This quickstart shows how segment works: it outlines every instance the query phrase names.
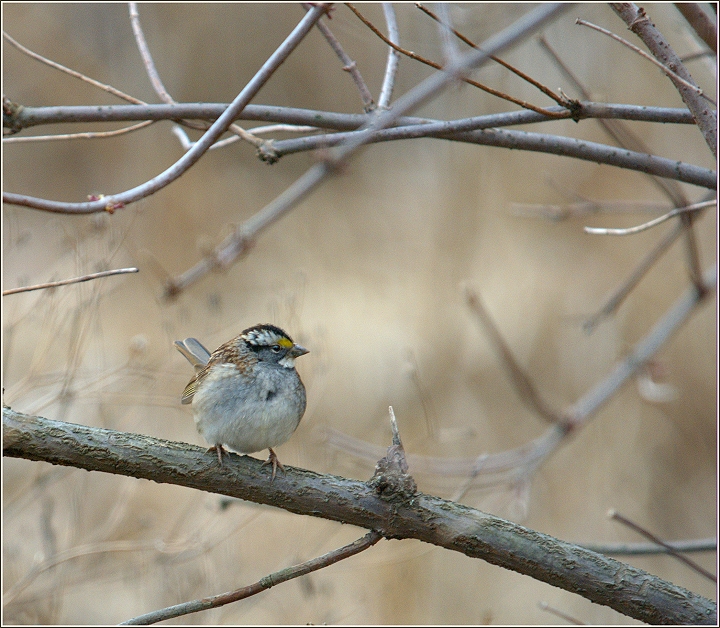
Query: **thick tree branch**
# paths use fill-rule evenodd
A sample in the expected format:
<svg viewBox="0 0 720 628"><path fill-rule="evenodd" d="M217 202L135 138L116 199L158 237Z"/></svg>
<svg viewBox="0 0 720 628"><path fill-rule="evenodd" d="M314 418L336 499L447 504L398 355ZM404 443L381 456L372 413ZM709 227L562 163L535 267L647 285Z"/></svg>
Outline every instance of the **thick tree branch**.
<svg viewBox="0 0 720 628"><path fill-rule="evenodd" d="M170 483L279 507L294 513L315 516L375 530L389 539L414 538L513 570L580 595L642 621L657 624L716 624L717 609L714 602L628 565L463 505L420 493L385 491L362 482L290 467L272 483L260 460L232 455L222 467L201 447L106 429L89 427L22 414L3 407L3 437L4 455Z"/></svg>

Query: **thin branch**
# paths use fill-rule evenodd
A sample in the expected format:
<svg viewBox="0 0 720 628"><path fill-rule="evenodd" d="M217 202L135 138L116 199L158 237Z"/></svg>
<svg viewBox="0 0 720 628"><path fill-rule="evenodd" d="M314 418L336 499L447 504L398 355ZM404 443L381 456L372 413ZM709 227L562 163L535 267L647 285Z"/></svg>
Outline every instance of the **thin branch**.
<svg viewBox="0 0 720 628"><path fill-rule="evenodd" d="M598 123L605 132L621 146L637 152L652 154L653 151L649 149L643 140L626 125L621 122L603 119L598 119ZM561 71L579 92L584 100L591 100L591 94L577 78L547 42L544 37L540 37L539 43L550 56ZM670 200L675 208L689 203L682 188L673 181L651 176L651 180Z"/></svg>
<svg viewBox="0 0 720 628"><path fill-rule="evenodd" d="M584 226L584 231L589 234L598 235L615 235L620 236L636 234L647 230L681 214L696 212L707 208L717 204L717 200L711 200L698 203L684 207L677 208L659 217L647 222L634 227L624 228L601 228Z"/></svg>
<svg viewBox="0 0 720 628"><path fill-rule="evenodd" d="M139 272L138 268L131 267L98 272L78 277L63 280L28 286L5 290L1 293L4 296L37 290L46 289L88 281L103 277Z"/></svg>
<svg viewBox="0 0 720 628"><path fill-rule="evenodd" d="M321 19L316 23L316 27L321 33L343 64L343 70L349 72L359 91L364 111L367 113L375 109L375 102L357 66L357 63L348 56L335 36L326 24ZM313 6L309 3L302 3L304 10L309 11Z"/></svg>
<svg viewBox="0 0 720 628"><path fill-rule="evenodd" d="M281 132L290 133L311 133L320 131L318 127L281 124L256 127L252 128L252 136L256 137L262 134L268 134ZM190 140L182 127L175 125L171 131L179 138L183 150L188 150L196 143ZM215 142L208 150L213 150L225 147L242 139L238 135Z"/></svg>
<svg viewBox="0 0 720 628"><path fill-rule="evenodd" d="M472 480L471 486L478 486L477 478L482 482L481 486L495 486L499 484L509 484L531 476L565 440L567 436L588 422L601 406L609 400L615 392L640 370L701 304L715 287L716 268L712 267L704 276L703 290L698 291L693 287L672 306L650 332L625 357L618 361L610 373L577 401L560 413L564 420L554 424L540 437L515 449L492 454L483 454L474 458L447 458L413 455L409 455L409 463L415 472L425 472L440 476L461 475ZM326 428L326 444L358 457L366 459L377 459L379 448L361 440ZM522 383L518 388L523 389L526 384Z"/></svg>
<svg viewBox="0 0 720 628"><path fill-rule="evenodd" d="M290 512L324 518L373 530L386 538L413 538L514 570L577 594L648 623L714 624L718 610L714 602L631 566L469 507L420 493L409 496L395 493L388 500L366 483L289 467L271 483L268 470L263 468L260 460L230 453L221 469L203 447L25 415L3 407L3 454L9 457L19 457L184 486L282 508ZM618 573L622 574L622 586L607 586L615 581Z"/></svg>
<svg viewBox="0 0 720 628"><path fill-rule="evenodd" d="M644 10L631 3L610 3L613 9L635 34L639 36L655 58L668 67L685 80L694 84L692 77L669 43L649 19ZM687 88L681 84L676 84L677 89L688 108L692 113L701 132L714 157L717 159L717 112L710 110L704 102L700 100L695 91Z"/></svg>
<svg viewBox="0 0 720 628"><path fill-rule="evenodd" d="M389 46L385 72L378 102L378 107L382 109L389 109L399 64L400 53L393 46ZM387 2L383 2L382 5L388 32L388 38L394 45L399 45L399 33L396 16L392 3Z"/></svg>
<svg viewBox="0 0 720 628"><path fill-rule="evenodd" d="M132 540L115 540L107 541L86 543L52 554L49 558L33 564L24 576L5 591L3 595L3 603L5 607L13 602L19 595L36 581L38 577L61 564L79 557L121 552L128 552L151 551L156 553L175 554L188 551L188 544L184 542L166 543L159 540L142 541Z"/></svg>
<svg viewBox="0 0 720 628"><path fill-rule="evenodd" d="M684 2L679 2L674 5L687 21L701 40L708 46L713 53L717 54L717 31L716 27L703 10L698 3Z"/></svg>
<svg viewBox="0 0 720 628"><path fill-rule="evenodd" d="M150 120L112 131L96 132L83 132L66 134L33 136L13 137L3 138L3 144L56 141L60 140L65 141L79 139L105 139L122 135L139 130L155 123L155 121Z"/></svg>
<svg viewBox="0 0 720 628"><path fill-rule="evenodd" d="M479 320L493 347L500 356L503 365L509 373L510 380L521 400L541 417L551 424L562 423L563 419L562 415L549 406L542 398L529 377L520 366L483 304L478 294L470 289L465 288L465 297L467 304Z"/></svg>
<svg viewBox="0 0 720 628"><path fill-rule="evenodd" d="M158 73L144 35L140 22L136 2L129 2L129 12L131 24L136 43L148 76L155 91L162 101L168 104L174 104L175 102L165 88L163 83Z"/></svg>
<svg viewBox="0 0 720 628"><path fill-rule="evenodd" d="M453 62L459 57L460 53L456 41L450 36L453 32L450 13L447 4L443 3L438 3L437 9L442 13L442 17L436 20L440 37L445 63Z"/></svg>
<svg viewBox="0 0 720 628"><path fill-rule="evenodd" d="M439 70L443 69L442 65L432 61L414 52L403 48L396 44L388 38L354 6L350 3L345 3L348 8L376 35L385 43L400 53L412 59ZM553 114L548 109L535 106L525 101L517 99L509 95L494 89L488 86L460 75L458 78L466 83L482 90L490 94L508 101L530 110L552 117L560 117ZM494 55L488 55L488 58L495 59ZM475 50L481 50L476 45Z"/></svg>
<svg viewBox="0 0 720 628"><path fill-rule="evenodd" d="M556 608L551 606L546 602L538 602L538 606L540 609L558 617L573 625L586 625L585 623L570 615Z"/></svg>
<svg viewBox="0 0 720 628"><path fill-rule="evenodd" d="M613 555L636 555L661 554L668 553L668 549L655 543L580 543L581 546L598 553ZM717 551L717 539L713 537L709 538L677 541L666 541L665 544L677 552L704 552Z"/></svg>
<svg viewBox="0 0 720 628"><path fill-rule="evenodd" d="M95 80L81 73L66 67L56 62L52 61L41 55L32 51L19 43L3 30L3 37L13 46L28 56L41 62L49 66L101 89L123 100L136 104L146 104L145 102L135 98L111 86Z"/></svg>
<svg viewBox="0 0 720 628"><path fill-rule="evenodd" d="M695 219L701 214L690 212L683 212L680 216L680 221L684 228L686 257L688 264L690 279L698 290L703 290L702 272L699 249L695 232L693 227Z"/></svg>
<svg viewBox="0 0 720 628"><path fill-rule="evenodd" d="M555 424L539 437L516 448L494 453L483 453L477 456L462 458L408 454L408 464L413 470L414 474L424 474L434 477L458 477L471 480L464 490L514 485L529 478L552 452L556 450L568 433L568 429L561 424ZM324 444L356 458L372 463L384 454L382 447L344 433L327 426L320 431Z"/></svg>
<svg viewBox="0 0 720 628"><path fill-rule="evenodd" d="M690 568L713 582L717 583L717 577L693 561L677 551L670 545L643 527L626 518L612 509L608 514L609 517L619 522L635 531L654 543L664 548L670 554Z"/></svg>
<svg viewBox="0 0 720 628"><path fill-rule="evenodd" d="M712 104L716 104L713 100L706 95L698 86L683 78L666 66L626 40L606 29L594 24L578 18L576 24L588 27L608 36L624 45L642 57L655 65L665 74L676 82L695 92Z"/></svg>
<svg viewBox="0 0 720 628"><path fill-rule="evenodd" d="M170 105L176 104L176 102L166 89L158 73L143 32L139 18L136 2L129 2L129 8L130 18L133 31L137 46L147 73L153 88L163 102ZM237 137L257 147L262 144L262 142L240 127L233 124L227 129ZM184 120L180 124L198 130L205 131L209 128L207 125L188 122Z"/></svg>
<svg viewBox="0 0 720 628"><path fill-rule="evenodd" d="M567 110L569 103L567 99L559 96L549 88L512 65L497 57L492 56L491 59L504 67L519 77L532 85ZM450 31L458 38L472 48L478 49L477 45L461 33L454 29L450 28ZM436 21L442 23L437 15L429 9L420 3L416 3L416 6L430 17Z"/></svg>
<svg viewBox="0 0 720 628"><path fill-rule="evenodd" d="M535 218L542 218L557 222L565 220L583 217L590 215L623 213L650 213L655 215L660 211L667 210L667 203L659 202L627 200L611 201L591 199L578 195L572 195L579 200L562 204L547 204L511 202L509 207L513 214L520 217ZM555 189L558 188L550 180L549 185Z"/></svg>
<svg viewBox="0 0 720 628"><path fill-rule="evenodd" d="M684 65L690 62L698 59L709 58L714 58L716 53L709 50L704 50L684 55L681 58Z"/></svg>
<svg viewBox="0 0 720 628"><path fill-rule="evenodd" d="M48 124L151 120L165 120L190 119L214 121L229 107L227 103L181 103L174 105L159 104L137 105L33 107L17 105L11 124L21 129ZM504 126L516 124L529 124L560 119L603 119L608 118L661 123L684 124L695 124L694 119L688 110L683 108L669 108L581 101L573 113L562 107L553 106L547 109L553 116L526 110L472 117L467 120L492 120L493 126ZM335 130L355 130L370 122L370 116L362 114L349 114L317 110L250 104L238 114L236 119L304 125ZM403 116L394 121L396 126L403 126L442 121L437 119Z"/></svg>
<svg viewBox="0 0 720 628"><path fill-rule="evenodd" d="M684 235L686 243L687 258L690 277L697 289L701 289L702 283L700 261L696 239L693 227L693 216L684 213L681 217L681 223L684 227ZM622 123L610 121L599 121L599 123L620 145L641 153L650 153L643 141ZM687 206L689 201L684 191L675 181L652 176L651 180L671 201L675 208ZM574 82L585 98L589 98L589 94L560 60L556 54L543 39L542 43L568 77ZM642 267L633 274L639 279L648 268ZM628 294L621 289L618 296L624 297ZM626 286L633 285L631 280ZM671 54L668 59L673 60Z"/></svg>
<svg viewBox="0 0 720 628"><path fill-rule="evenodd" d="M389 128L375 132L370 142L380 142L427 137L435 137L452 141L530 151L569 157L604 164L684 182L715 190L717 181L714 171L675 160L623 149L614 146L567 137L498 128L491 124L489 115L487 120L480 124L474 119ZM293 153L344 145L354 138L364 137L361 132L346 132L295 139L273 142L272 153L264 158L272 160ZM490 128L465 132L466 127L486 126Z"/></svg>
<svg viewBox="0 0 720 628"><path fill-rule="evenodd" d="M83 214L107 211L109 207L121 207L151 195L173 182L195 164L215 141L225 132L233 121L284 61L299 44L315 23L326 11L326 5L319 5L309 11L277 50L273 53L230 105L195 145L170 167L152 179L132 189L93 202L77 203L67 203L51 201L19 195L3 195L9 202L46 211L73 214Z"/></svg>
<svg viewBox="0 0 720 628"><path fill-rule="evenodd" d="M214 249L213 253L165 285L164 296L171 298L215 268L226 268L250 249L255 235L281 217L310 193L362 146L372 141L384 128L392 126L407 112L423 104L461 76L468 69L480 66L487 61L489 54L503 50L522 38L531 34L567 7L565 5L547 4L533 10L487 41L481 50L471 52L446 68L425 80L397 100L392 109L380 111L361 129L345 140L342 145L328 152L326 160L311 168L280 195L246 222Z"/></svg>
<svg viewBox="0 0 720 628"><path fill-rule="evenodd" d="M565 412L575 426L583 424L603 405L608 402L615 392L649 360L685 322L689 317L715 288L717 279L717 268L714 264L703 274L701 291L693 286L671 307L644 338L636 344L630 353L616 365L612 372L608 375Z"/></svg>
<svg viewBox="0 0 720 628"><path fill-rule="evenodd" d="M266 576L255 583L230 592L179 604L138 616L124 622L118 625L149 625L165 620L215 608L250 597L279 584L321 569L358 554L379 542L383 537L375 531L371 531L363 537L350 544L294 566L286 568Z"/></svg>
<svg viewBox="0 0 720 628"><path fill-rule="evenodd" d="M320 148L340 147L340 155L350 154L366 143L423 137L433 137L460 142L538 152L580 159L668 178L711 189L716 188L716 174L711 170L673 160L573 138L495 128L473 131L462 131L464 127L480 126L475 119L453 122L442 122L387 129L369 126L357 132L341 133L274 142L271 147L261 147L260 152L263 159L272 163L284 155ZM151 194L168 185L195 163L223 131L222 126L228 123L226 117L213 136L205 135L173 166L160 175L136 188L117 194L107 196L105 201L81 203L65 203L8 192L3 193L3 202L51 212L80 214L114 210ZM294 203L317 186L328 173L320 172L331 164L339 162L337 157L310 170L287 191L257 215L262 225L276 214L276 202L283 206L295 196ZM221 256L227 260L225 253L229 253L233 259L247 249L240 240L248 236L239 232L228 244ZM239 246L236 255L231 249ZM392 124L393 120L380 123Z"/></svg>
<svg viewBox="0 0 720 628"><path fill-rule="evenodd" d="M684 231L683 226L678 223L656 246L647 253L628 278L613 292L604 305L593 315L583 323L583 328L589 335L605 319L618 309L630 293L655 263L670 247Z"/></svg>
<svg viewBox="0 0 720 628"><path fill-rule="evenodd" d="M149 78L154 89L162 101L170 105L176 104L176 102L166 89L158 73L153 59L143 33L137 10L137 3L130 1L129 6L131 23L138 48ZM235 124L231 124L227 131L234 133L235 137L243 140L256 147L262 146L262 141L255 137L239 126ZM209 127L205 124L194 123L183 120L178 123L196 130L206 131Z"/></svg>

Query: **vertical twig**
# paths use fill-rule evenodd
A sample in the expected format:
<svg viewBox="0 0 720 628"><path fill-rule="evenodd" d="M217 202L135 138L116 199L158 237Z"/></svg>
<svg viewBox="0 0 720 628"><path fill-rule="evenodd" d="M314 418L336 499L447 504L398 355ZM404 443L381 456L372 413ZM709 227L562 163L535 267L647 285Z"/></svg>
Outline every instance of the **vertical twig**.
<svg viewBox="0 0 720 628"><path fill-rule="evenodd" d="M316 26L343 64L343 70L349 72L359 91L363 105L364 110L367 114L375 108L375 104L369 89L361 75L356 62L349 57L342 47L340 43L334 35L323 21L318 20ZM311 9L313 5L309 3L303 3L303 8L307 11Z"/></svg>
<svg viewBox="0 0 720 628"><path fill-rule="evenodd" d="M385 73L378 101L378 108L383 109L389 108L399 63L400 53L389 45ZM399 34L396 16L392 3L384 2L382 5L388 31L388 39L396 45L399 45Z"/></svg>
<svg viewBox="0 0 720 628"><path fill-rule="evenodd" d="M174 100L166 90L157 70L145 38L140 22L136 2L129 2L129 12L131 24L137 46L147 73L153 87L156 93L162 101L168 104L175 104Z"/></svg>

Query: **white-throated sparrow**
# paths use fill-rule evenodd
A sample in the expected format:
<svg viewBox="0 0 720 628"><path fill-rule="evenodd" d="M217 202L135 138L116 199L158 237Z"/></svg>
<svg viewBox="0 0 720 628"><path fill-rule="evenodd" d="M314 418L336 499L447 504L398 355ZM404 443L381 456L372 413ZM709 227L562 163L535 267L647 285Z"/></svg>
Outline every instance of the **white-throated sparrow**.
<svg viewBox="0 0 720 628"><path fill-rule="evenodd" d="M297 428L306 408L306 395L305 388L295 368L294 359L309 352L305 348L294 343L286 332L271 324L259 324L245 330L210 354L200 342L193 338L175 342L175 347L195 366L196 374L182 392L181 403L192 404L197 429L216 451L222 466L223 443L239 453L248 454L269 448L269 457L265 463L273 466L272 476L274 480L277 467L283 468L272 448L286 442Z"/></svg>

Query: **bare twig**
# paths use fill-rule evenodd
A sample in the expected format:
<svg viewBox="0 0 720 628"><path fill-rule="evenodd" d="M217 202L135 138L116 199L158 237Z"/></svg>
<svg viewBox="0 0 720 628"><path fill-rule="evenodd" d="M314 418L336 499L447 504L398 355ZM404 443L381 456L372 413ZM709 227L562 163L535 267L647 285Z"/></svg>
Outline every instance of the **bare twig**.
<svg viewBox="0 0 720 628"><path fill-rule="evenodd" d="M598 235L616 235L620 236L636 234L647 230L681 214L696 212L718 204L716 200L710 200L675 209L659 217L635 227L623 228L608 228L584 227L584 231L589 234Z"/></svg>
<svg viewBox="0 0 720 628"><path fill-rule="evenodd" d="M140 22L136 2L129 2L129 12L131 24L136 43L148 76L155 91L162 101L168 104L174 104L175 102L165 88L163 83L158 73L144 35Z"/></svg>
<svg viewBox="0 0 720 628"><path fill-rule="evenodd" d="M136 104L147 104L142 101L122 92L111 86L92 79L81 73L66 67L56 62L50 60L41 55L30 50L15 40L4 31L2 36L13 46L28 56L65 73L101 89L123 100Z"/></svg>
<svg viewBox="0 0 720 628"><path fill-rule="evenodd" d="M140 21L136 2L129 2L130 19L137 46L153 88L163 102L170 105L176 104L176 102L168 92L165 87L158 73L153 59L143 33ZM257 147L261 145L262 141L235 124L231 124L227 131L234 133L236 137L241 139ZM206 131L209 127L205 124L194 123L183 120L182 125L198 130ZM215 148L217 143L210 147Z"/></svg>
<svg viewBox="0 0 720 628"><path fill-rule="evenodd" d="M488 116L480 123L475 118L450 122L434 122L426 124L390 128L377 131L367 141L371 142L392 141L422 137L433 137L473 144L500 147L551 154L606 164L704 187L715 190L717 181L714 171L674 160L594 142L560 136L498 128L491 123L492 117ZM298 152L327 147L342 146L356 138L364 137L362 131L319 135L310 137L277 141L273 145L272 159ZM479 126L484 129L469 131L463 129Z"/></svg>
<svg viewBox="0 0 720 628"><path fill-rule="evenodd" d="M598 123L604 131L622 147L630 149L637 152L651 154L652 152L641 138L624 124L615 120L598 119ZM544 37L540 37L539 42L541 46L553 60L560 70L579 92L584 100L591 100L591 94L567 66L548 43ZM651 176L651 180L670 200L674 207L686 206L689 202L681 186L671 180Z"/></svg>
<svg viewBox="0 0 720 628"><path fill-rule="evenodd" d="M377 461L373 477L369 480L368 485L372 487L385 499L411 499L417 492L417 486L415 480L407 473L409 468L393 408L390 405L389 410L392 435L392 444L388 447L385 455Z"/></svg>
<svg viewBox="0 0 720 628"><path fill-rule="evenodd" d="M575 426L583 424L603 405L610 399L615 392L633 376L684 323L687 319L715 288L717 277L717 268L714 264L703 275L702 291L694 286L673 305L642 340L637 343L629 354L617 364L613 371L565 412Z"/></svg>
<svg viewBox="0 0 720 628"><path fill-rule="evenodd" d="M666 548L655 543L580 543L581 546L596 552L604 554L617 555L637 555L661 554L669 552ZM717 539L713 537L709 538L675 541L666 541L665 544L678 552L702 552L717 551Z"/></svg>
<svg viewBox="0 0 720 628"><path fill-rule="evenodd" d="M701 214L692 212L683 212L680 216L680 221L684 228L685 246L686 256L690 278L697 290L703 290L702 272L697 238L693 226L695 219Z"/></svg>
<svg viewBox="0 0 720 628"><path fill-rule="evenodd" d="M710 50L702 50L694 53L686 54L681 57L682 62L685 64L689 63L689 62L708 57L711 58L716 55Z"/></svg>
<svg viewBox="0 0 720 628"><path fill-rule="evenodd" d="M660 257L664 254L683 232L683 227L680 223L647 253L631 274L611 295L603 306L583 324L583 329L588 333L592 333L599 323L617 310L634 288Z"/></svg>
<svg viewBox="0 0 720 628"><path fill-rule="evenodd" d="M252 137L257 138L258 135L282 132L289 133L312 133L320 131L317 127L281 124L256 127L252 128ZM175 125L173 128L173 132L178 138L184 150L188 150L196 143L190 140L182 127ZM215 142L209 150L219 149L236 142L241 139L238 135Z"/></svg>
<svg viewBox="0 0 720 628"><path fill-rule="evenodd" d="M376 544L383 538L379 533L372 531L363 537L347 545L318 557L268 575L264 577L255 583L233 591L172 606L135 617L119 625L149 625L165 620L215 608L250 597L279 584L323 568L360 553Z"/></svg>
<svg viewBox="0 0 720 628"><path fill-rule="evenodd" d="M552 90L515 67L496 56L490 58L535 87L564 108L567 109L570 104L566 98L559 96ZM451 32L462 41L471 47L477 49L477 45L457 30L450 28ZM418 8L436 21L441 22L437 15L429 9L420 3L415 3Z"/></svg>
<svg viewBox="0 0 720 628"><path fill-rule="evenodd" d="M175 297L184 289L215 268L227 267L249 250L256 235L286 213L310 193L363 145L372 141L382 130L395 124L400 117L410 110L421 105L463 74L469 68L477 67L488 60L488 55L507 48L520 38L529 35L566 7L548 4L541 6L527 14L512 25L486 42L481 50L470 53L424 81L397 100L391 110L380 111L362 129L345 139L341 146L329 151L326 161L313 167L297 180L278 197L238 228L235 232L215 248L212 255L205 258L181 275L167 283L163 294L167 297Z"/></svg>
<svg viewBox="0 0 720 628"><path fill-rule="evenodd" d="M690 277L697 289L701 289L702 283L700 263L695 234L692 226L693 217L684 213L681 218L681 223L684 227L684 235L686 242L687 258ZM608 120L600 120L599 123L620 145L641 153L650 153L641 139L627 128L624 124ZM651 180L671 201L676 208L688 206L689 202L684 190L674 180L652 176ZM626 296L647 270L649 266L641 265L627 282L617 291L615 305L612 301L607 305L614 308ZM582 93L584 98L589 98L589 94L545 41L541 40L542 44L563 71ZM591 329L593 322L587 322L586 329ZM652 254L645 261L658 258ZM671 54L667 58L674 61ZM648 171L647 174L655 174ZM602 312L597 316L603 316Z"/></svg>
<svg viewBox="0 0 720 628"><path fill-rule="evenodd" d="M412 59L439 70L443 69L442 65L432 61L412 51L402 48L387 37L354 6L350 3L345 3L366 26L384 42L398 52ZM508 101L530 110L546 115L551 118L556 117L561 117L550 112L550 110L533 105L525 101L517 99L509 95L494 89L488 86L460 75L459 79L490 94ZM492 55L488 55L488 58L496 58ZM481 48L473 46L478 50Z"/></svg>
<svg viewBox="0 0 720 628"><path fill-rule="evenodd" d="M699 4L688 2L679 2L674 5L691 26L701 40L711 49L713 53L717 53L717 30L715 26L700 6Z"/></svg>
<svg viewBox="0 0 720 628"><path fill-rule="evenodd" d="M471 289L465 288L465 297L467 304L479 320L493 347L499 354L503 365L509 373L510 379L519 397L527 406L541 417L551 424L562 423L563 419L562 415L547 405L540 395L529 377L520 366L492 319L485 308L479 295Z"/></svg>
<svg viewBox="0 0 720 628"><path fill-rule="evenodd" d="M393 47L389 45L385 73L378 101L378 107L382 109L387 109L390 105L399 63L400 56L398 51ZM399 34L396 16L392 3L384 2L382 5L388 31L388 39L394 44L399 46Z"/></svg>
<svg viewBox="0 0 720 628"><path fill-rule="evenodd" d="M35 107L25 106L15 113L13 123L22 129L45 124L103 122L119 121L192 119L214 121L228 108L227 103L180 103L175 105L158 104L136 105ZM694 119L686 108L671 108L581 101L573 114L564 108L555 106L547 109L556 116L551 119L543 114L526 110L472 117L466 120L492 120L492 125L499 126L545 122L559 117L583 119L619 119L649 122L680 124L694 124ZM303 125L335 130L356 130L369 122L369 116L362 114L347 114L328 111L250 104L238 114L237 119ZM436 119L402 116L395 121L396 127L441 121Z"/></svg>
<svg viewBox="0 0 720 628"><path fill-rule="evenodd" d="M66 562L80 557L111 553L149 551L171 554L187 551L187 543L167 543L157 540L146 541L128 540L114 540L110 541L85 543L53 554L49 558L33 564L25 575L5 591L3 595L3 603L7 605L14 601L18 596L37 580L39 576Z"/></svg>
<svg viewBox="0 0 720 628"><path fill-rule="evenodd" d="M357 63L348 56L335 36L326 24L321 19L316 23L316 27L321 33L343 64L343 70L349 72L359 91L364 111L367 113L375 109L375 103L369 90L357 66ZM307 12L313 7L310 3L303 3L303 7Z"/></svg>
<svg viewBox="0 0 720 628"><path fill-rule="evenodd" d="M363 143L423 137L433 137L475 144L526 150L582 159L660 176L712 189L716 188L716 174L711 170L665 158L620 149L611 146L565 137L493 128L479 131L461 131L464 126L479 126L474 119L452 123L440 122L409 127L385 129L368 127L358 132L327 135L274 142L271 155L265 154L264 159L275 161L282 155L319 148L343 146L342 154L349 146L351 154ZM145 183L128 191L105 197L106 202L65 203L8 192L3 193L4 202L52 212L79 214L92 213L120 207L150 195L170 184L195 163L223 131L222 127L229 121L225 118L213 136L204 135L184 156L165 172ZM298 187L287 191L280 202L282 206L293 196L296 203L322 181L327 173L320 172L327 164L306 173L307 179L296 182ZM240 240L247 239L247 234L239 234L225 248L233 259L246 250ZM267 219L266 210L262 210L264 217L257 219L264 223ZM237 255L230 250L238 246ZM217 264L212 263L202 274ZM224 264L229 259L222 255ZM394 120L382 122L392 124Z"/></svg>
<svg viewBox="0 0 720 628"><path fill-rule="evenodd" d="M156 177L132 189L95 201L83 203L66 203L34 198L21 195L3 195L9 202L45 211L74 214L83 214L107 211L108 207L124 206L153 194L176 180L198 161L208 149L228 128L232 122L301 41L326 10L325 4L315 7L305 15L298 25L280 46L269 58L225 111L212 125L199 141L174 164Z"/></svg>
<svg viewBox="0 0 720 628"><path fill-rule="evenodd" d="M676 549L643 527L628 519L614 510L610 510L607 515L613 519L632 529L654 543L662 547L671 555L682 562L690 568L713 582L717 582L717 577L693 561L677 551Z"/></svg>
<svg viewBox="0 0 720 628"><path fill-rule="evenodd" d="M509 206L512 213L517 216L531 218L543 218L553 221L559 221L576 218L585 217L589 215L607 214L648 213L655 215L659 212L667 209L667 203L660 202L625 200L615 201L597 200L584 197L575 194L576 201L562 204L545 204L512 202ZM557 187L550 181L551 187Z"/></svg>
<svg viewBox="0 0 720 628"><path fill-rule="evenodd" d="M444 57L446 63L455 61L459 56L459 48L456 41L450 36L453 32L450 13L448 9L448 5L444 3L438 3L437 7L442 16L436 20L438 27Z"/></svg>
<svg viewBox="0 0 720 628"><path fill-rule="evenodd" d="M547 602L541 601L543 602L538 602L538 606L540 609L558 617L573 625L586 625L585 623L570 615L556 608L551 606Z"/></svg>
<svg viewBox="0 0 720 628"><path fill-rule="evenodd" d="M604 34L619 42L632 50L642 57L654 64L669 77L687 88L692 90L712 104L716 104L713 100L706 95L698 86L683 78L666 66L626 40L606 29L594 24L578 18L576 24L588 27Z"/></svg>
<svg viewBox="0 0 720 628"><path fill-rule="evenodd" d="M155 123L155 121L145 121L131 126L111 131L97 132L85 132L54 135L31 136L19 137L8 137L3 139L3 144L18 143L45 142L50 141L84 139L105 139L122 135L139 130Z"/></svg>
<svg viewBox="0 0 720 628"><path fill-rule="evenodd" d="M567 429L559 424L552 426L539 437L514 449L493 453L483 453L477 456L461 458L408 454L408 463L415 473L441 477L459 477L472 480L463 490L511 485L527 480L542 463L559 445L567 434ZM383 448L331 428L324 428L321 433L326 445L363 460L373 462L383 455Z"/></svg>
<svg viewBox="0 0 720 628"><path fill-rule="evenodd" d="M698 291L693 287L672 306L650 332L623 359L619 360L613 370L577 401L560 413L564 420L554 424L540 437L518 448L494 454L483 454L475 458L456 459L414 455L409 455L409 461L415 471L437 475L457 475L472 478L474 487L476 476L485 487L511 483L530 477L566 439L567 435L586 424L603 404L642 367L679 328L705 299L715 285L717 268L711 267L703 277L704 290ZM366 459L377 459L379 448L334 430L326 429L328 445L339 448L348 453Z"/></svg>
<svg viewBox="0 0 720 628"><path fill-rule="evenodd" d="M671 69L685 81L694 84L692 77L669 43L649 19L644 10L631 3L610 3L613 9L635 34L639 36L656 59ZM677 89L686 105L692 113L701 132L714 157L717 158L717 112L710 110L693 89L686 88L683 84L676 84Z"/></svg>
<svg viewBox="0 0 720 628"><path fill-rule="evenodd" d="M73 278L57 281L5 290L2 293L3 296L36 290L53 288L61 286L93 280L98 278L122 274L133 273L139 272L138 268L130 267L132 268L126 268L103 271Z"/></svg>

